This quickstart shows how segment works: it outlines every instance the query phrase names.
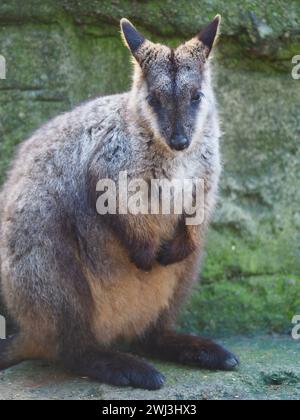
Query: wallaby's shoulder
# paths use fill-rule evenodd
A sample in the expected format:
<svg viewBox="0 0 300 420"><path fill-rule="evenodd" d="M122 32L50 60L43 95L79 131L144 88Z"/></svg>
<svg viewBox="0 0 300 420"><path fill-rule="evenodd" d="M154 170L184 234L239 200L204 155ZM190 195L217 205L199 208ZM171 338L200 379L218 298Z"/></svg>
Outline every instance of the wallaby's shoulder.
<svg viewBox="0 0 300 420"><path fill-rule="evenodd" d="M118 95L105 96L94 99L81 104L70 111L57 116L39 128L26 140L19 146L7 176L7 180L1 193L6 197L6 201L13 200L21 194L29 199L33 190L43 191L43 195L49 190L62 191L65 185L75 185L81 175L87 172L87 166L92 164L93 156L103 148L103 144L109 140L109 136L113 136L113 132L120 132L123 123L122 111L126 102L127 93Z"/></svg>
<svg viewBox="0 0 300 420"><path fill-rule="evenodd" d="M63 113L52 119L35 131L31 137L27 142L29 144L39 140L42 136L44 143L64 142L68 140L72 140L75 136L77 138L85 132L90 133L96 128L100 129L104 129L113 123L116 127L122 122L122 118L121 114L127 99L127 93L113 95L103 96L90 100L86 101L67 112Z"/></svg>
<svg viewBox="0 0 300 420"><path fill-rule="evenodd" d="M122 111L126 102L127 93L115 95L104 96L84 102L71 110L55 117L40 127L18 147L9 176L16 175L20 172L24 174L33 168L36 173L43 167L52 165L54 159L56 162L56 166L60 165L63 167L70 159L74 159L75 155L87 153L95 145L95 141L105 141L105 138L113 126L117 130L123 124Z"/></svg>

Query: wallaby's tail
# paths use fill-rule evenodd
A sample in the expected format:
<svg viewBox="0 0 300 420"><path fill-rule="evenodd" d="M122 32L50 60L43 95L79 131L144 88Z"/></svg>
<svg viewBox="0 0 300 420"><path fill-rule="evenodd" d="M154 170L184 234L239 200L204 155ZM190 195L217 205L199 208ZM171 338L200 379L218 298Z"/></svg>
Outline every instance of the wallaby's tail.
<svg viewBox="0 0 300 420"><path fill-rule="evenodd" d="M0 339L0 370L6 369L21 362L22 360L18 347L18 341L19 336L17 336L19 335L13 336L6 339Z"/></svg>

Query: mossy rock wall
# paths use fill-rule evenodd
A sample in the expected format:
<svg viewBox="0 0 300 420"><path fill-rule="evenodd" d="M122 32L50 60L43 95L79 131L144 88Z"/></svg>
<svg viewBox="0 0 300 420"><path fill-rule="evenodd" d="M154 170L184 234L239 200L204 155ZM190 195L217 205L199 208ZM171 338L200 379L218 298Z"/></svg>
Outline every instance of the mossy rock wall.
<svg viewBox="0 0 300 420"><path fill-rule="evenodd" d="M107 1L103 0L79 1L3 0L0 5L0 52L7 60L7 79L0 81L0 183L4 180L5 171L12 157L16 145L42 123L58 113L69 109L79 102L99 94L114 93L128 89L130 84L130 65L129 54L123 46L118 33L118 22L121 17L128 17L154 40L174 44L193 35L218 12L223 16L222 36L215 57L215 84L220 106L224 134L222 144L224 169L222 179L220 203L208 241L202 276L202 286L195 290L191 303L183 316L182 327L222 334L259 331L289 331L292 316L300 311L300 185L300 119L299 115L300 93L300 82L292 79L292 57L300 52L300 1L271 0L266 3L258 1L182 0L121 0Z"/></svg>

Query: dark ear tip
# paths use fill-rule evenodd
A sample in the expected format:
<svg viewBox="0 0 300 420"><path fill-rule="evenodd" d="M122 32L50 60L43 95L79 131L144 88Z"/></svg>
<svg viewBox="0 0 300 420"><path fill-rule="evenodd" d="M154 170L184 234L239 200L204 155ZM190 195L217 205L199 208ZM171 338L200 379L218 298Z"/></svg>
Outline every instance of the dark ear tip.
<svg viewBox="0 0 300 420"><path fill-rule="evenodd" d="M120 24L121 28L123 31L133 26L129 20L125 18L123 18L120 20Z"/></svg>
<svg viewBox="0 0 300 420"><path fill-rule="evenodd" d="M213 20L213 22L216 22L218 26L221 22L222 18L220 14L217 14Z"/></svg>
<svg viewBox="0 0 300 420"><path fill-rule="evenodd" d="M210 29L211 32L215 31L216 34L218 30L221 23L221 19L222 19L220 14L217 14L210 24L208 25L207 29Z"/></svg>
<svg viewBox="0 0 300 420"><path fill-rule="evenodd" d="M215 17L208 26L201 31L198 37L202 42L205 46L206 46L211 50L217 36L219 27L221 22L221 15L219 14L215 16Z"/></svg>
<svg viewBox="0 0 300 420"><path fill-rule="evenodd" d="M120 22L121 30L126 41L132 53L135 53L145 40L144 36L138 32L136 28L134 27L130 21L125 18L122 18Z"/></svg>

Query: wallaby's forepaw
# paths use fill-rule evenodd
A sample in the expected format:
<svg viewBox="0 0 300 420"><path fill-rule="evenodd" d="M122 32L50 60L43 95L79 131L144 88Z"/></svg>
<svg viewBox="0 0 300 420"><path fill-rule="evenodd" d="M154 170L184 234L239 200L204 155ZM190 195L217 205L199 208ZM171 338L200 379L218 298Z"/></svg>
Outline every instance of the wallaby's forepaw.
<svg viewBox="0 0 300 420"><path fill-rule="evenodd" d="M131 251L130 257L132 262L135 264L138 269L148 272L151 271L155 263L156 259L156 252L155 248L150 245L140 245L140 246L136 248L137 249Z"/></svg>
<svg viewBox="0 0 300 420"><path fill-rule="evenodd" d="M185 243L181 242L177 237L176 240L171 241L166 243L162 245L160 251L158 255L157 260L161 265L165 266L180 262L186 259L190 254L196 250L195 246L191 243Z"/></svg>
<svg viewBox="0 0 300 420"><path fill-rule="evenodd" d="M179 255L178 252L174 247L172 243L167 243L163 245L162 244L159 254L157 258L157 260L161 265L165 266L169 265L183 261L186 257L180 253Z"/></svg>
<svg viewBox="0 0 300 420"><path fill-rule="evenodd" d="M185 220L186 219L182 218L179 223L174 238L161 244L157 260L161 265L165 266L183 261L189 256L197 249L197 245L190 233L190 232L185 224Z"/></svg>

